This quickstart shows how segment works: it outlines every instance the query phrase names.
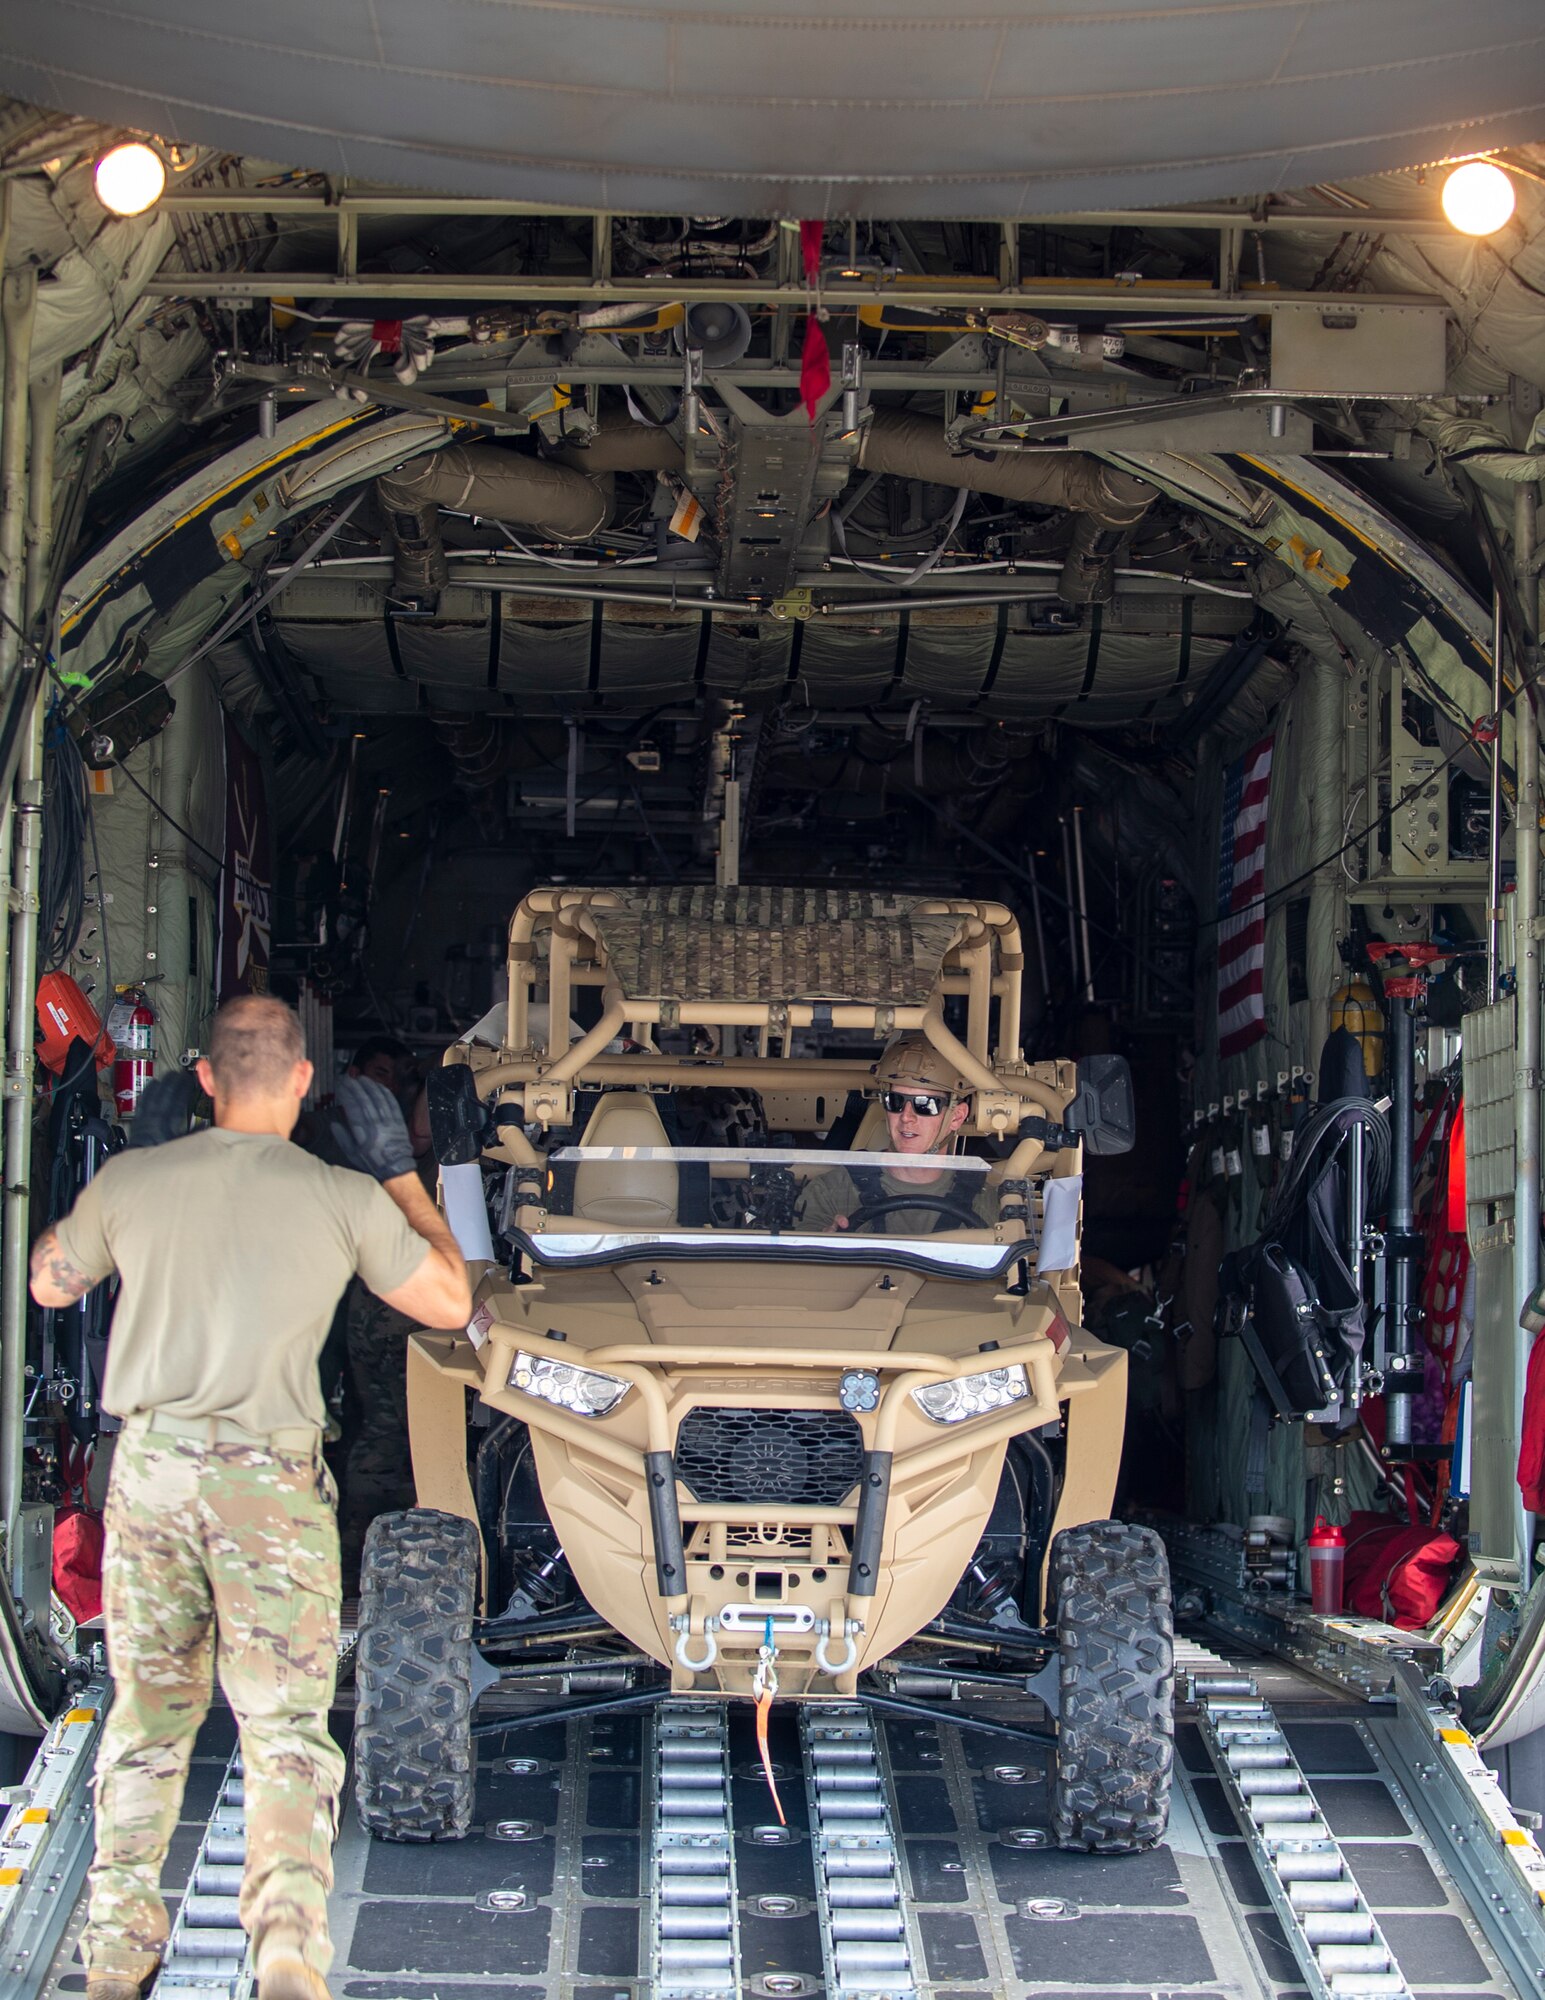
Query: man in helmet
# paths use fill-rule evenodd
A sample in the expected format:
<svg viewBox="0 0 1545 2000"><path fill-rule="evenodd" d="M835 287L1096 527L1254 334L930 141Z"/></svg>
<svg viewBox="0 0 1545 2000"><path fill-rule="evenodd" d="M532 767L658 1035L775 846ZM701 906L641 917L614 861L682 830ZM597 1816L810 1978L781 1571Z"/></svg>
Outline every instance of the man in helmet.
<svg viewBox="0 0 1545 2000"><path fill-rule="evenodd" d="M913 1189L933 1201L948 1201L957 1212L954 1216L929 1207L893 1209L874 1225L879 1234L924 1235L967 1226L966 1214L975 1214L979 1226L993 1226L994 1207L978 1178L922 1164L917 1167L834 1168L812 1180L804 1195L798 1226L806 1233L829 1233L847 1230L854 1215L880 1201L901 1198ZM955 1067L920 1032L901 1035L882 1056L874 1071L885 1111L889 1153L921 1156L942 1155L968 1118L971 1088Z"/></svg>

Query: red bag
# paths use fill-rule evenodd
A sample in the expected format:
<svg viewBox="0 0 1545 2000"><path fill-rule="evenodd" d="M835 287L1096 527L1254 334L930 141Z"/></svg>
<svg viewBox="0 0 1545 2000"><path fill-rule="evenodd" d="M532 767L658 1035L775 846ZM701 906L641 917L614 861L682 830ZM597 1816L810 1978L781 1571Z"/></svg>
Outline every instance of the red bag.
<svg viewBox="0 0 1545 2000"><path fill-rule="evenodd" d="M1535 1335L1528 1362L1517 1475L1525 1507L1536 1513L1545 1512L1545 1333Z"/></svg>
<svg viewBox="0 0 1545 2000"><path fill-rule="evenodd" d="M104 1533L101 1515L71 1503L57 1509L53 1543L53 1588L79 1625L102 1614L102 1580Z"/></svg>
<svg viewBox="0 0 1545 2000"><path fill-rule="evenodd" d="M1452 1536L1419 1526L1409 1526L1378 1513L1354 1512L1348 1527L1345 1566L1345 1603L1357 1615L1380 1619L1405 1631L1426 1627L1448 1591L1454 1569L1464 1552Z"/></svg>
<svg viewBox="0 0 1545 2000"><path fill-rule="evenodd" d="M56 1510L52 1557L53 1588L78 1625L102 1616L102 1579L105 1535L101 1515L87 1504L86 1483L90 1465L90 1454L70 1441L61 1447L60 1469L66 1497Z"/></svg>

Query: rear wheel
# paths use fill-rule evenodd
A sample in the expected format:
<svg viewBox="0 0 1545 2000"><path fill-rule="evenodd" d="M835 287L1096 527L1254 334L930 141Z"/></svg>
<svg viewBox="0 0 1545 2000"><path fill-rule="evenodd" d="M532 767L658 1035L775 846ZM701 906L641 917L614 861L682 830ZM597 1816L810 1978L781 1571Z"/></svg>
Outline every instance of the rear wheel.
<svg viewBox="0 0 1545 2000"><path fill-rule="evenodd" d="M1066 1530L1052 1542L1050 1582L1056 1609L1060 1702L1052 1826L1061 1847L1108 1854L1139 1852L1156 1844L1167 1825L1173 1754L1173 1620L1168 1565L1162 1541L1150 1531L1106 1520Z"/></svg>
<svg viewBox="0 0 1545 2000"><path fill-rule="evenodd" d="M480 1567L479 1535L473 1522L426 1508L378 1515L367 1533L361 1573L360 1623L356 1654L357 1713L353 1740L358 1817L367 1831L392 1841L427 1841L463 1838L471 1825L475 1769L471 1722L474 1701L472 1627L477 1605Z"/></svg>

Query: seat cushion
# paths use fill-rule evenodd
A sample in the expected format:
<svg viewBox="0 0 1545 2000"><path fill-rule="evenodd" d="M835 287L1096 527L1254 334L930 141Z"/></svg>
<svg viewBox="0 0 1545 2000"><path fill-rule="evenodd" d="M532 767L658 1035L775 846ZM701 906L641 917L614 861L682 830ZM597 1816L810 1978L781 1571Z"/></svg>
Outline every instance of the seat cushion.
<svg viewBox="0 0 1545 2000"><path fill-rule="evenodd" d="M657 1229L676 1226L678 1215L678 1169L675 1162L642 1160L583 1161L576 1168L573 1213L576 1219L627 1227ZM584 1147L666 1148L671 1143L648 1095L627 1091L607 1093L596 1108L581 1142Z"/></svg>

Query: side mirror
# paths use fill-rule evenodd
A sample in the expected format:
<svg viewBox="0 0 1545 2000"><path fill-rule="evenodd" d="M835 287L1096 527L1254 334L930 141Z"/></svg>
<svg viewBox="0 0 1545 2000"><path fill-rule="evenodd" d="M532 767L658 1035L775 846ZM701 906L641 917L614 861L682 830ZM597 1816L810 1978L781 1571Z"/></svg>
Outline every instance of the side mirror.
<svg viewBox="0 0 1545 2000"><path fill-rule="evenodd" d="M481 1156L488 1119L487 1108L479 1097L473 1071L462 1063L431 1070L426 1079L427 1105L432 1153L439 1166L464 1165L477 1161Z"/></svg>
<svg viewBox="0 0 1545 2000"><path fill-rule="evenodd" d="M1064 1116L1064 1123L1084 1144L1090 1153L1099 1157L1130 1151L1135 1143L1135 1105L1129 1065L1125 1057L1113 1053L1086 1056L1077 1063L1077 1091Z"/></svg>

